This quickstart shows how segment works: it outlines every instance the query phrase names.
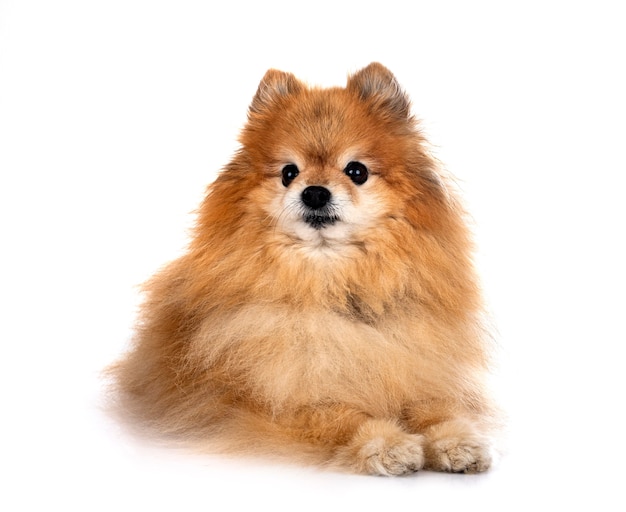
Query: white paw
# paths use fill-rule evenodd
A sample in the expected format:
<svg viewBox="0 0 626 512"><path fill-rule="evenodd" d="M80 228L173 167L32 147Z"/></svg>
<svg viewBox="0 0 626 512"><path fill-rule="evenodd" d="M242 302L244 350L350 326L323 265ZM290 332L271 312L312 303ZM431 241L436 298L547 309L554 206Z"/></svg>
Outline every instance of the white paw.
<svg viewBox="0 0 626 512"><path fill-rule="evenodd" d="M407 434L390 439L383 437L378 437L370 440L359 450L358 457L361 461L361 465L364 472L372 475L395 476L411 473L422 469L425 461L422 436Z"/></svg>
<svg viewBox="0 0 626 512"><path fill-rule="evenodd" d="M488 448L484 444L477 440L471 439L441 439L434 442L430 448L431 455L427 465L429 469L459 473L476 473L485 471L491 466L491 456Z"/></svg>

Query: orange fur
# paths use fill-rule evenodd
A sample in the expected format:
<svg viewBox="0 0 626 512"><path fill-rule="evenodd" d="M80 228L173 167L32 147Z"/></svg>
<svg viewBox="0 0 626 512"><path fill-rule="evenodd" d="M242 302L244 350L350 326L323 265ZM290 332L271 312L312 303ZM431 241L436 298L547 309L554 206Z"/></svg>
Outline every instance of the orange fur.
<svg viewBox="0 0 626 512"><path fill-rule="evenodd" d="M410 114L409 101L388 69L375 62L348 78L347 88L309 88L292 75L270 69L259 86L241 136L241 148L208 190L198 214L197 227L186 254L163 269L146 284L146 297L132 350L112 369L123 405L138 418L158 430L190 440L208 440L212 449L243 453L282 452L301 459L371 474L402 474L422 468L451 471L482 471L490 465L486 435L492 413L481 380L487 368L487 354L481 322L481 299L471 263L471 244L458 202L426 150L424 140ZM294 205L303 186L323 186L332 192L340 220L317 230L301 221ZM362 161L371 173L365 184L354 184L343 171L348 161ZM288 187L281 183L281 169L288 164L296 164L301 174Z"/></svg>

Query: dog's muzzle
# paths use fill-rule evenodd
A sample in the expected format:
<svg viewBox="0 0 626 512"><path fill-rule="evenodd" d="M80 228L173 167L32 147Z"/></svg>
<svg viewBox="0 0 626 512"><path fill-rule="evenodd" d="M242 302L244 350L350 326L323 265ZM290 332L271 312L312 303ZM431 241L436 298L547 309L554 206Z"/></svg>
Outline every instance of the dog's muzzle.
<svg viewBox="0 0 626 512"><path fill-rule="evenodd" d="M301 198L302 202L306 208L306 212L303 215L303 220L312 227L316 229L320 229L328 225L332 225L340 219L333 211L331 203L332 196L331 192L327 188L320 186L309 186L302 191Z"/></svg>

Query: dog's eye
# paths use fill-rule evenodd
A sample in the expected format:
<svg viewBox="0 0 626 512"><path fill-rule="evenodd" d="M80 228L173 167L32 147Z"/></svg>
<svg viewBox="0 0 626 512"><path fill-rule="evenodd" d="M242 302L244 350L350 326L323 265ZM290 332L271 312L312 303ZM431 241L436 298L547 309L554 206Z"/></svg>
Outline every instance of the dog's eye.
<svg viewBox="0 0 626 512"><path fill-rule="evenodd" d="M353 161L349 162L344 170L344 172L355 184L360 185L366 182L368 178L368 171L366 166L360 162Z"/></svg>
<svg viewBox="0 0 626 512"><path fill-rule="evenodd" d="M282 172L282 184L286 187L294 180L299 173L298 167L294 164L288 164L283 167Z"/></svg>

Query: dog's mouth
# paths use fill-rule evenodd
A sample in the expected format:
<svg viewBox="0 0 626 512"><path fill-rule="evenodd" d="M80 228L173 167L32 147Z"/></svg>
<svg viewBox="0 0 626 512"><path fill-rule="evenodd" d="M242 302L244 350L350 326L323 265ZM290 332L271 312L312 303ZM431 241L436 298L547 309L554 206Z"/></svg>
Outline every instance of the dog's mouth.
<svg viewBox="0 0 626 512"><path fill-rule="evenodd" d="M303 219L307 224L313 228L318 230L334 224L341 220L338 216L328 212L320 211L313 211L303 215Z"/></svg>

